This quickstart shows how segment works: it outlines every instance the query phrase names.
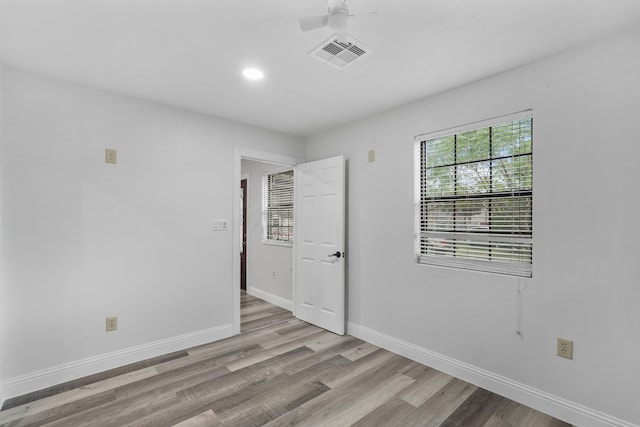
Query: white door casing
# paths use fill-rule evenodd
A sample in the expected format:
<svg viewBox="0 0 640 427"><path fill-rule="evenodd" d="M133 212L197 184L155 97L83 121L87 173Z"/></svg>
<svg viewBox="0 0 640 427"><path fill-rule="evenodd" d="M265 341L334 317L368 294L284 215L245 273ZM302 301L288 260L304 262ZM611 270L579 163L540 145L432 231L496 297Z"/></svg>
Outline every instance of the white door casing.
<svg viewBox="0 0 640 427"><path fill-rule="evenodd" d="M295 315L300 319L341 335L345 334L345 261L344 257L345 227L345 163L343 155L331 158L297 165L295 179L295 210L296 214L295 251Z"/></svg>

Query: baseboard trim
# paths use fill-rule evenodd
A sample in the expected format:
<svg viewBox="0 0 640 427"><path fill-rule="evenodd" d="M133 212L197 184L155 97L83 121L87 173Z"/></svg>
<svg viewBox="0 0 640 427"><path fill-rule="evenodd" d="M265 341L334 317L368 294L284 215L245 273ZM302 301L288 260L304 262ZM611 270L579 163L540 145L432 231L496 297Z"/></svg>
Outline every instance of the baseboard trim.
<svg viewBox="0 0 640 427"><path fill-rule="evenodd" d="M355 323L348 322L348 334L441 371L530 407L577 426L602 427L640 427L640 426L604 413L597 411L499 375L396 338Z"/></svg>
<svg viewBox="0 0 640 427"><path fill-rule="evenodd" d="M61 365L12 378L0 386L0 390L4 391L3 399L0 403L0 408L4 400L19 396L69 381L129 364L222 339L232 336L232 324L227 324L141 345Z"/></svg>
<svg viewBox="0 0 640 427"><path fill-rule="evenodd" d="M293 303L292 301L257 288L253 287L247 287L247 293L251 295L289 311L293 311Z"/></svg>

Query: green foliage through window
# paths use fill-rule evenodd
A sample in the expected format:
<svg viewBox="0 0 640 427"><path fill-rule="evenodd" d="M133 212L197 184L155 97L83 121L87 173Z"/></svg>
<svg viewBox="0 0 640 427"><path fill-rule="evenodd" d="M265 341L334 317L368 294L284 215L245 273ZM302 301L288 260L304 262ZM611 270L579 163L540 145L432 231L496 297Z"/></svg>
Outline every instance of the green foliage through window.
<svg viewBox="0 0 640 427"><path fill-rule="evenodd" d="M419 249L420 261L424 263L451 266L531 277L532 253L532 207L533 173L532 156L533 140L531 115L521 116L503 123L430 138L419 139L420 205L419 215L420 235Z"/></svg>

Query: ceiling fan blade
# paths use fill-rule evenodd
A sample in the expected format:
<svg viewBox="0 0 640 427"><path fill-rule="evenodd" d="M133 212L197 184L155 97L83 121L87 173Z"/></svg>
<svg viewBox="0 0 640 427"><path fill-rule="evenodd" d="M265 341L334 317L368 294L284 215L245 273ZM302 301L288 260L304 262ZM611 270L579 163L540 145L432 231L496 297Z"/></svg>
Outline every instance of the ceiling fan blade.
<svg viewBox="0 0 640 427"><path fill-rule="evenodd" d="M328 22L328 16L325 15L321 16L313 16L300 18L299 23L302 31L307 31L322 27L327 26Z"/></svg>

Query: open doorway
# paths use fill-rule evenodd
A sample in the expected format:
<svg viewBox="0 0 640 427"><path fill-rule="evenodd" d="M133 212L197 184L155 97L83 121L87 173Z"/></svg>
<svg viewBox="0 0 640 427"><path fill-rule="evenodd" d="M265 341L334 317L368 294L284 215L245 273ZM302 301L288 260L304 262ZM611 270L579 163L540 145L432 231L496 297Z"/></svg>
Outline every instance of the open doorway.
<svg viewBox="0 0 640 427"><path fill-rule="evenodd" d="M341 335L345 334L345 300L346 296L345 263L345 213L346 163L343 155L302 163L288 157L291 161L271 161L268 154L264 157L258 154L248 155L245 150L236 148L234 162L234 196L239 203L234 203L233 249L236 255L233 260L233 285L232 328L234 334L240 334L240 244L241 230L239 218L241 205L238 199L240 195L240 177L243 171L242 160L260 163L272 163L293 169L292 176L296 182L294 196L296 207L296 243L290 246L290 255L285 258L290 263L288 268L280 269L280 273L288 271L288 295L284 298L268 291L259 296L269 302L289 308L296 317ZM269 279L274 280L279 276L272 263L266 261L267 270L257 282L261 286L266 287ZM251 260L251 230L247 228L247 258ZM251 261L247 261L247 291L251 290ZM247 205L251 206L251 185L249 185ZM248 218L247 225L251 224L251 214L247 213ZM262 176L271 169L267 169L261 171ZM257 189L259 195L264 193ZM256 235L263 234L260 230ZM262 248L267 245L257 245Z"/></svg>
<svg viewBox="0 0 640 427"><path fill-rule="evenodd" d="M243 205L241 219L244 237L243 242L244 249L241 254L241 285L243 280L243 263L246 270L244 275L246 286L244 290L251 295L292 312L293 304L293 176L291 167L267 162L243 159L241 163L241 172L247 183L246 194Z"/></svg>
<svg viewBox="0 0 640 427"><path fill-rule="evenodd" d="M293 167L303 160L292 157L240 148L234 150L234 198L239 203L234 203L233 210L234 225L233 230L233 246L235 255L233 261L232 318L233 334L240 334L240 296L242 245L246 240L246 285L247 291L273 304L286 307L291 312L293 308L293 287L291 266L293 249L274 246L262 245L262 223L261 219L262 199L262 173L266 170L273 170L285 167ZM241 191L241 179L247 176L246 204L247 210L244 221L247 226L247 235L244 241L241 220L243 207L240 201ZM267 256L259 250L265 250L271 254Z"/></svg>

